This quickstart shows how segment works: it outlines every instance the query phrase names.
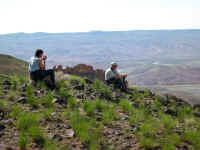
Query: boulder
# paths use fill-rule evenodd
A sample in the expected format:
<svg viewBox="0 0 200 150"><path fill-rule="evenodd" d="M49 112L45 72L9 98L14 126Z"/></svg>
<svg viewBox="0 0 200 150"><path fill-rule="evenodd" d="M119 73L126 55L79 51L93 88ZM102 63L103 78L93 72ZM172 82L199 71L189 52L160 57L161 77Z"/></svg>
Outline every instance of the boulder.
<svg viewBox="0 0 200 150"><path fill-rule="evenodd" d="M62 141L63 139L64 138L60 135L58 134L54 134L56 135L53 135L52 139L58 141Z"/></svg>
<svg viewBox="0 0 200 150"><path fill-rule="evenodd" d="M4 85L11 86L12 85L10 81L8 80L4 80L2 84Z"/></svg>
<svg viewBox="0 0 200 150"><path fill-rule="evenodd" d="M78 90L84 90L85 87L84 84L82 84L80 85L74 86L73 89Z"/></svg>
<svg viewBox="0 0 200 150"><path fill-rule="evenodd" d="M20 97L17 102L23 104L27 103L27 98L25 97Z"/></svg>
<svg viewBox="0 0 200 150"><path fill-rule="evenodd" d="M85 82L88 84L93 84L93 81L87 78L84 78Z"/></svg>
<svg viewBox="0 0 200 150"><path fill-rule="evenodd" d="M0 124L0 131L4 130L5 128L6 127L2 124Z"/></svg>

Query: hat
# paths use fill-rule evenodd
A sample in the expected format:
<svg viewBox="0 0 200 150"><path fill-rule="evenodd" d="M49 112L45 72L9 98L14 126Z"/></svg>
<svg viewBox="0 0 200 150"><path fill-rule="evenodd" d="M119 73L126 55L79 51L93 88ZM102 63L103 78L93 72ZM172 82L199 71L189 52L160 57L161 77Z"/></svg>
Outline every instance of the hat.
<svg viewBox="0 0 200 150"><path fill-rule="evenodd" d="M116 66L118 64L115 62L111 62L111 66Z"/></svg>

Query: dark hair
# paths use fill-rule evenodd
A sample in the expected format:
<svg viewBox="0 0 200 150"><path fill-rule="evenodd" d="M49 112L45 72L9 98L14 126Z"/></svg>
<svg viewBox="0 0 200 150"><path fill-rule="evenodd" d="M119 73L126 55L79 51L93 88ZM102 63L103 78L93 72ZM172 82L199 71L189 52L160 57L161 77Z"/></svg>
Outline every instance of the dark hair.
<svg viewBox="0 0 200 150"><path fill-rule="evenodd" d="M40 55L43 54L43 50L41 49L37 49L35 53L35 57L38 57L38 59Z"/></svg>

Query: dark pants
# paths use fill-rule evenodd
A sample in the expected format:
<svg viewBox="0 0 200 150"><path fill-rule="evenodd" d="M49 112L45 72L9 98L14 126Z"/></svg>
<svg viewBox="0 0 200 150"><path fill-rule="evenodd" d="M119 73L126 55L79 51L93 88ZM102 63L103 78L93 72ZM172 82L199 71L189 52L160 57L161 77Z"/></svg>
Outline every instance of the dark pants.
<svg viewBox="0 0 200 150"><path fill-rule="evenodd" d="M31 79L35 81L37 83L39 81L43 81L46 77L50 76L50 79L52 83L50 84L52 85L48 84L46 85L49 86L52 88L56 87L55 86L55 74L54 70L50 69L51 70L38 70L30 73L30 75Z"/></svg>
<svg viewBox="0 0 200 150"><path fill-rule="evenodd" d="M119 79L117 78L112 78L106 81L108 85L109 84L114 84L114 85L115 88L119 88L124 91L128 90L127 89L125 78L126 77L122 78Z"/></svg>

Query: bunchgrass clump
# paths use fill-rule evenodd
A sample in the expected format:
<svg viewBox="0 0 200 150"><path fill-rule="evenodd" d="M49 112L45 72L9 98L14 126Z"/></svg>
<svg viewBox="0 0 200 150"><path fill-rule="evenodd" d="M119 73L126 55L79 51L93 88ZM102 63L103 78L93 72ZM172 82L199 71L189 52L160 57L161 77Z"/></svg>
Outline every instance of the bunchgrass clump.
<svg viewBox="0 0 200 150"><path fill-rule="evenodd" d="M154 139L151 137L143 137L145 136L141 137L140 142L140 146L144 148L146 150L148 150L153 149L154 145Z"/></svg>
<svg viewBox="0 0 200 150"><path fill-rule="evenodd" d="M81 84L85 84L85 80L82 78L78 76L70 75L69 80L72 85L74 81L76 81Z"/></svg>
<svg viewBox="0 0 200 150"><path fill-rule="evenodd" d="M103 87L103 85L101 81L96 79L95 79L93 84L92 87L97 91L101 91Z"/></svg>
<svg viewBox="0 0 200 150"><path fill-rule="evenodd" d="M176 150L176 148L173 144L167 143L163 146L162 150Z"/></svg>
<svg viewBox="0 0 200 150"><path fill-rule="evenodd" d="M19 116L19 117L17 121L17 125L16 123L18 129L21 131L23 131L23 132L28 130L30 127L34 126L38 126L39 116L35 114L24 112Z"/></svg>
<svg viewBox="0 0 200 150"><path fill-rule="evenodd" d="M46 90L47 86L46 88L46 85L44 81L39 81L38 83L37 81L37 86L39 89Z"/></svg>
<svg viewBox="0 0 200 150"><path fill-rule="evenodd" d="M177 121L178 120L176 120L169 115L161 114L160 119L161 122L168 133L172 132L172 130L176 127Z"/></svg>
<svg viewBox="0 0 200 150"><path fill-rule="evenodd" d="M33 96L29 96L27 99L27 103L34 108L39 108L39 101Z"/></svg>
<svg viewBox="0 0 200 150"><path fill-rule="evenodd" d="M29 127L27 132L28 134L33 140L35 142L39 145L42 146L44 146L45 142L45 138L44 137L43 132L39 126L33 126Z"/></svg>
<svg viewBox="0 0 200 150"><path fill-rule="evenodd" d="M146 112L142 109L140 109L134 108L132 113L129 118L129 122L132 126L133 125L137 124L146 120L147 116Z"/></svg>
<svg viewBox="0 0 200 150"><path fill-rule="evenodd" d="M13 106L12 109L12 110L9 114L10 117L16 119L18 118L23 111L22 110L20 106L16 105L17 106Z"/></svg>
<svg viewBox="0 0 200 150"><path fill-rule="evenodd" d="M15 91L16 92L12 91L9 91L8 95L7 96L7 100L11 101L15 101L17 98L17 92Z"/></svg>
<svg viewBox="0 0 200 150"><path fill-rule="evenodd" d="M23 112L19 117L17 121L17 124L16 125L19 130L21 134L22 135L28 136L32 138L32 140L40 146L43 147L45 143L45 138L43 132L39 126L39 118L40 118L39 114L38 114ZM24 140L22 136L21 142L21 143L23 146L22 142L23 144Z"/></svg>
<svg viewBox="0 0 200 150"><path fill-rule="evenodd" d="M18 79L18 81L21 86L23 84L28 80L24 77L26 76L19 76Z"/></svg>
<svg viewBox="0 0 200 150"><path fill-rule="evenodd" d="M156 131L159 130L154 127L156 127L154 122L151 122L155 120L150 120L149 122L149 120L145 122L140 126L138 134L141 134L146 137L153 137L156 135Z"/></svg>
<svg viewBox="0 0 200 150"><path fill-rule="evenodd" d="M19 137L18 144L21 150L26 150L28 147L29 142L28 137L29 136L27 136L23 133L21 133Z"/></svg>
<svg viewBox="0 0 200 150"><path fill-rule="evenodd" d="M199 143L200 139L200 133L197 129L197 131L190 129L188 129L182 134L181 138L183 142L184 141L190 143L194 146L195 149L200 149L200 141Z"/></svg>
<svg viewBox="0 0 200 150"><path fill-rule="evenodd" d="M0 101L0 112L7 112L9 109L9 105L5 102L1 100Z"/></svg>
<svg viewBox="0 0 200 150"><path fill-rule="evenodd" d="M112 97L112 92L107 86L102 83L102 81L95 79L93 84L92 87L94 90L98 92L103 94L103 96L107 99L111 99Z"/></svg>
<svg viewBox="0 0 200 150"><path fill-rule="evenodd" d="M95 106L92 102L90 102L87 100L86 99L83 103L83 108L87 114L89 116L93 116L95 113L95 109L96 111Z"/></svg>
<svg viewBox="0 0 200 150"><path fill-rule="evenodd" d="M14 90L16 90L19 85L19 80L17 76L16 75L12 75L14 76L11 76L11 81L10 79L11 83L11 88Z"/></svg>
<svg viewBox="0 0 200 150"><path fill-rule="evenodd" d="M99 99L96 99L94 102L94 103L96 110L101 112L102 111L106 109L108 104L104 101Z"/></svg>
<svg viewBox="0 0 200 150"><path fill-rule="evenodd" d="M193 114L192 113L192 108L190 106L186 106L178 110L178 118L179 120L183 120L187 118L191 118Z"/></svg>
<svg viewBox="0 0 200 150"><path fill-rule="evenodd" d="M73 109L77 107L78 105L78 104L75 98L71 96L70 95L67 99L68 107L71 109Z"/></svg>
<svg viewBox="0 0 200 150"><path fill-rule="evenodd" d="M43 112L42 110L42 115L45 120L48 121L52 120L52 118L51 114L53 111L53 109L52 108L49 108L45 109Z"/></svg>
<svg viewBox="0 0 200 150"><path fill-rule="evenodd" d="M70 118L70 120L72 127L82 142L87 143L88 145L89 150L94 150L98 149L101 140L101 136L99 136L101 128L93 121L95 120L91 120L81 115L78 110L75 110L72 114ZM94 125L95 123L95 127Z"/></svg>
<svg viewBox="0 0 200 150"><path fill-rule="evenodd" d="M47 95L43 96L40 100L42 102L40 102L44 107L49 108L53 108L54 106L53 101L52 103L53 99L53 96L51 92L48 92Z"/></svg>
<svg viewBox="0 0 200 150"><path fill-rule="evenodd" d="M2 88L1 82L0 84L0 97L3 97L4 95Z"/></svg>
<svg viewBox="0 0 200 150"><path fill-rule="evenodd" d="M66 98L71 97L71 94L69 89L62 87L59 89L59 97L63 99L68 99Z"/></svg>
<svg viewBox="0 0 200 150"><path fill-rule="evenodd" d="M112 93L110 89L108 87L104 86L100 91L102 93L103 93L105 98L107 99L111 99L112 97Z"/></svg>
<svg viewBox="0 0 200 150"><path fill-rule="evenodd" d="M115 118L116 114L115 108L113 107L109 107L109 108L103 111L102 114L102 120L104 124L112 124L112 122Z"/></svg>
<svg viewBox="0 0 200 150"><path fill-rule="evenodd" d="M34 87L30 84L26 86L26 95L29 97L33 95L34 91Z"/></svg>
<svg viewBox="0 0 200 150"><path fill-rule="evenodd" d="M131 104L130 104L128 100L121 99L120 102L120 106L124 113L125 112L131 114L133 112L133 108Z"/></svg>
<svg viewBox="0 0 200 150"><path fill-rule="evenodd" d="M166 143L171 144L169 145L177 146L181 144L181 139L179 135L175 133L171 133L173 134L166 135L165 139Z"/></svg>

